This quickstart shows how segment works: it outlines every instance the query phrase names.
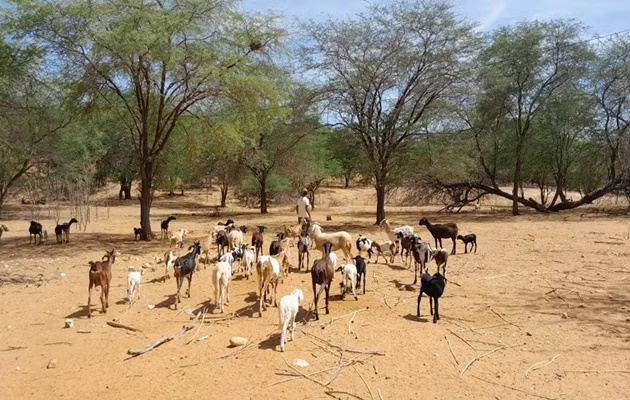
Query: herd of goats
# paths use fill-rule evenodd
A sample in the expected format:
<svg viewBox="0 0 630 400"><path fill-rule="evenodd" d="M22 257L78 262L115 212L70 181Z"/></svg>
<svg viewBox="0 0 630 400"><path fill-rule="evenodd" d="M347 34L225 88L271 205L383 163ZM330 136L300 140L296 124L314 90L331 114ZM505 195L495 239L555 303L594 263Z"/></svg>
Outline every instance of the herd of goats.
<svg viewBox="0 0 630 400"><path fill-rule="evenodd" d="M245 240L246 226L237 227L232 219L220 223L211 230L208 237L192 244L185 255L180 255L184 238L190 231L182 229L169 234L169 223L177 218L172 214L161 223L161 239L170 239L170 247L164 256L165 271L164 280L171 278L169 272L172 268L177 287L174 303L175 310L181 301L180 291L184 281L188 281L187 295L190 299L190 288L194 272L199 270L202 255L205 270L216 245L216 263L212 273L212 278L215 290L215 307L223 313L225 304L229 304L229 287L233 274L242 272L247 280L252 275L254 267L257 275L259 296L259 316L266 309L267 295L273 296L273 305L278 307L280 327L282 331L280 347L283 352L288 329L292 340L295 327L295 318L304 296L299 288L277 301L277 286L288 275L290 266L288 254L291 240L295 242L298 254L298 272L304 265L307 273L310 265L310 250L315 249L321 252L322 258L315 260L310 269L314 299L314 319L319 320L318 299L325 290L325 311L329 315L329 294L335 272L341 272L341 300L349 291L357 301L356 288L366 290L366 265L376 256L375 264L381 256L392 264L398 254L406 267L412 259L414 266L414 285L420 275L420 291L417 302L417 316L420 317L420 303L423 292L429 297L430 309L434 324L439 320L438 299L442 296L447 282L446 271L449 252L442 247L442 239L451 239L453 243L451 254L456 254L457 240L464 242L465 252L477 250L476 234L458 235L458 226L454 223L432 224L425 218L420 219L419 225L426 227L435 240L435 249L415 234L413 227L406 225L392 229L387 219L380 223L389 240L381 242L373 241L362 235L354 241L348 232L341 231L329 233L323 232L321 226L306 218L299 224L292 226L284 225L283 229L270 244L268 255L264 255L263 247L265 226L258 226L258 231L252 233L250 246ZM106 313L113 265L119 253L116 249L111 249L98 261L90 261L89 280L88 317L91 317L91 300L93 288L100 287L101 312ZM140 296L140 286L143 270L128 273L128 294L129 302ZM78 221L73 218L67 223L59 224L54 228L58 243L69 242L70 226ZM29 242L33 237L47 240L47 234L40 223L31 221ZM435 260L437 267L437 273L429 275L429 260ZM344 263L339 264L335 250L343 253ZM134 228L135 240L141 234L140 228ZM357 249L359 255L352 257L353 248ZM361 256L366 253L367 260Z"/></svg>

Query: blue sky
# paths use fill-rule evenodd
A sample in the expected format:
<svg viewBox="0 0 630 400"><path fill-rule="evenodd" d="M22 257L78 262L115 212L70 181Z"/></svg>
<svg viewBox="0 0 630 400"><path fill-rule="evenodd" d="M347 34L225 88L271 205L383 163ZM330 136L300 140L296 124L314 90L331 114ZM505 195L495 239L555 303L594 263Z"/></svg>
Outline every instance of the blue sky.
<svg viewBox="0 0 630 400"><path fill-rule="evenodd" d="M493 30L499 26L511 24L524 20L529 19L575 18L590 27L590 34L604 35L623 30L630 29L630 1L626 0L472 0L461 1L453 2L458 13L480 23L483 30ZM350 16L364 10L367 4L366 0L243 0L244 10L257 11L273 10L282 13L290 20L297 18L303 20L313 19L320 20L331 16L336 18Z"/></svg>

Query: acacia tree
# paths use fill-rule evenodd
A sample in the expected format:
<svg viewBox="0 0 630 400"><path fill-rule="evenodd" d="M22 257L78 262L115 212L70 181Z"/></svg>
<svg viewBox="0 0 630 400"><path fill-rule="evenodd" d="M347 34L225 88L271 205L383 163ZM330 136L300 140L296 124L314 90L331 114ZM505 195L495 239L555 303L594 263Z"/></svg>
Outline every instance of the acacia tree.
<svg viewBox="0 0 630 400"><path fill-rule="evenodd" d="M312 23L307 27L312 41L305 50L305 65L327 80L323 84L325 106L333 119L359 139L377 195L376 224L385 219L385 196L388 189L399 182L400 172L404 168L405 150L413 147L407 145L428 130L440 110L439 103L448 99L449 91L464 79L467 62L476 50L478 42L473 25L457 18L450 3L438 1L405 0L392 3L371 5L367 13L342 22L331 20L321 23Z"/></svg>
<svg viewBox="0 0 630 400"><path fill-rule="evenodd" d="M138 161L141 184L141 239L152 239L150 216L154 178L158 157L169 141L184 114L194 113L211 100L229 98L231 90L242 84L252 84L242 77L252 72L249 68L251 59L275 42L282 32L276 28L274 16L247 16L239 13L234 2L229 0L112 0L108 1L80 0L71 2L18 1L13 11L15 26L28 38L44 45L52 51L65 78L79 82L87 95L97 95L109 102L125 123L132 136Z"/></svg>

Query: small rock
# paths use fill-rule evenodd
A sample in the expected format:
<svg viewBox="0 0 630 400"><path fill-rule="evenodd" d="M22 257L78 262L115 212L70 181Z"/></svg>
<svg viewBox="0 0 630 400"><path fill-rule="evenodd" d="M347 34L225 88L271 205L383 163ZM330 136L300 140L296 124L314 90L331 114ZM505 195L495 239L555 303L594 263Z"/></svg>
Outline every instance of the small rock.
<svg viewBox="0 0 630 400"><path fill-rule="evenodd" d="M263 366L263 365L259 363L254 366L257 368L262 368Z"/></svg>
<svg viewBox="0 0 630 400"><path fill-rule="evenodd" d="M134 259L137 261L139 261L139 258L137 257Z"/></svg>
<svg viewBox="0 0 630 400"><path fill-rule="evenodd" d="M310 364L306 361L301 359L295 359L293 363L294 366L302 367L306 367Z"/></svg>
<svg viewBox="0 0 630 400"><path fill-rule="evenodd" d="M65 322L65 328L72 328L74 327L74 323L72 319L66 319Z"/></svg>
<svg viewBox="0 0 630 400"><path fill-rule="evenodd" d="M247 344L248 340L247 338L235 336L230 339L230 345L234 347L239 346L241 346Z"/></svg>
<svg viewBox="0 0 630 400"><path fill-rule="evenodd" d="M20 371L22 369L20 367L16 367L15 369L16 371Z"/></svg>
<svg viewBox="0 0 630 400"><path fill-rule="evenodd" d="M154 309L155 307L155 305L149 305L146 307L150 310Z"/></svg>
<svg viewBox="0 0 630 400"><path fill-rule="evenodd" d="M63 273L63 272L59 275L62 277L66 277L66 273Z"/></svg>
<svg viewBox="0 0 630 400"><path fill-rule="evenodd" d="M568 317L568 315L565 311L562 315L562 319L567 319Z"/></svg>
<svg viewBox="0 0 630 400"><path fill-rule="evenodd" d="M586 305L584 304L580 304L579 303L578 308L586 308Z"/></svg>
<svg viewBox="0 0 630 400"><path fill-rule="evenodd" d="M54 358L50 360L47 366L47 369L52 369L56 368L57 364L57 360L58 359Z"/></svg>
<svg viewBox="0 0 630 400"><path fill-rule="evenodd" d="M526 332L526 335L531 337L532 335L532 333L528 332Z"/></svg>

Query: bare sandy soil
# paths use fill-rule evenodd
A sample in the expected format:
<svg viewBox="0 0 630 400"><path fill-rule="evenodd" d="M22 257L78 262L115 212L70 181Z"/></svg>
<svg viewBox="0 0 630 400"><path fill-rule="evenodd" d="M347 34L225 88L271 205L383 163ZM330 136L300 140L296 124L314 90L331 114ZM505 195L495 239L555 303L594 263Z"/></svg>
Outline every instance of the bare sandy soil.
<svg viewBox="0 0 630 400"><path fill-rule="evenodd" d="M496 205L485 204L480 213L434 214L439 206L388 209L391 225L411 224L424 240L432 241L426 228L417 225L423 215L436 222L457 221L462 233L476 232L480 241L477 254L464 254L461 242L448 264L449 282L440 303L441 319L437 325L431 322L427 297L422 302L422 317L416 318L418 287L411 285L414 273L397 258L394 264L368 264L367 294L340 300L337 273L331 295L330 313L316 322L307 313L313 299L309 273L293 271L279 287L280 297L299 287L306 293L294 342L288 342L285 353L279 352L278 310L270 306L260 319L257 312L257 281L236 274L230 288L231 300L224 316L215 312L210 268L194 274L191 298L183 297L179 310L209 308L204 324L146 354L130 359L126 350L142 347L176 331L191 320L188 314L173 310L175 280L161 282L163 268L154 261L169 247L166 241L134 243L132 232L140 214L137 204L111 202L109 213L103 207L85 232L73 231L70 244L28 245L27 234L29 214L12 206L12 220L3 221L10 229L0 240L0 399L107 398L323 399L327 398L396 399L420 398L449 399L622 399L630 397L630 306L629 283L630 227L627 216L597 213L585 209L565 214L510 216ZM171 223L171 230L185 227L191 231L186 243L204 236L219 221L231 217L239 224L267 226L265 249L284 223L296 222L291 207L274 208L268 216L234 206L211 218L209 204L216 204L216 193L156 199L153 211L154 231L160 232L158 222L172 212L179 218ZM327 232L342 229L382 241L387 237L373 222L372 189L324 189L314 216ZM114 266L109 312L101 315L97 294L92 319L86 317L89 260L97 260L113 245L123 254ZM149 262L142 282L141 299L129 307L126 301L126 277L129 266L139 267ZM230 336L250 337L248 348L228 348ZM105 324L115 318L142 331L131 332ZM291 369L295 359L307 360L309 367ZM75 328L64 329L64 319L74 318ZM52 232L53 221L44 219L44 225ZM295 267L298 259L293 247L291 261ZM57 360L56 368L46 368L52 358ZM339 206L349 200L355 207ZM312 251L311 261L321 255Z"/></svg>

